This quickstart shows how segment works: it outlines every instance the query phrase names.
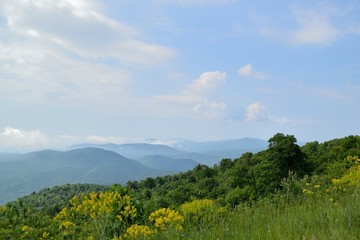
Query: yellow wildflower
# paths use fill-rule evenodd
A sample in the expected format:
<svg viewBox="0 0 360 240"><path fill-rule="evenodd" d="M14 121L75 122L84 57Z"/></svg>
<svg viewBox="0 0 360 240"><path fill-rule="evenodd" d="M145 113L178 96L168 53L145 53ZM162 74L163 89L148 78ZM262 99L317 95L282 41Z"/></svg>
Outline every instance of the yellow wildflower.
<svg viewBox="0 0 360 240"><path fill-rule="evenodd" d="M146 237L151 235L155 233L154 232L150 227L136 224L135 224L128 228L127 228L126 232L124 235L124 239L136 239L140 237Z"/></svg>
<svg viewBox="0 0 360 240"><path fill-rule="evenodd" d="M162 208L150 214L150 215L148 219L153 222L154 222L154 226L160 229L161 230L165 230L169 227L174 227L178 230L182 230L182 225L184 222L184 218L179 212L172 210L168 208Z"/></svg>

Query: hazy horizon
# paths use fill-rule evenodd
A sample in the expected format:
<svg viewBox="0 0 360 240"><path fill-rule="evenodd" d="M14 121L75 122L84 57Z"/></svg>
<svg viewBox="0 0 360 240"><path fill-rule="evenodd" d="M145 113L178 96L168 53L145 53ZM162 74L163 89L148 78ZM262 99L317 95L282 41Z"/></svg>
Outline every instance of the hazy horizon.
<svg viewBox="0 0 360 240"><path fill-rule="evenodd" d="M294 135L300 141L323 141L359 134L360 76L360 2L350 0L340 1L295 1L277 2L226 0L142 0L136 1L84 0L40 0L34 1L0 1L0 112L0 150L21 151L58 147L85 142L96 143L136 141L140 139L151 138L166 142L177 137L197 141L210 141L251 137L267 140L278 132Z"/></svg>

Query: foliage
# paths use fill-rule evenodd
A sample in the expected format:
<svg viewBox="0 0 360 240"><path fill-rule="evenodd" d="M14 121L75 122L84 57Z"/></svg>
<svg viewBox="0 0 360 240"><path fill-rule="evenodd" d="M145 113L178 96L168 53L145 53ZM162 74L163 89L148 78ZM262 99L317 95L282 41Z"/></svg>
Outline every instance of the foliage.
<svg viewBox="0 0 360 240"><path fill-rule="evenodd" d="M316 141L305 144L302 148L302 152L304 153L307 160L312 166L314 174L327 175L329 180L333 178L338 178L343 175L346 171L348 167L346 162L342 161L344 159L348 156L360 156L360 136L353 136L351 135L346 137L338 139L334 139L320 144Z"/></svg>
<svg viewBox="0 0 360 240"><path fill-rule="evenodd" d="M182 230L182 224L184 223L184 219L182 215L178 212L174 210L172 210L168 208L161 208L150 214L149 219L150 221L154 223L154 226L158 229L162 231L164 231L169 228L174 228L177 230Z"/></svg>
<svg viewBox="0 0 360 240"><path fill-rule="evenodd" d="M120 239L133 239L144 238L144 239L154 234L156 232L153 230L148 226L147 226L135 224L127 228L127 229L123 237L116 238L113 238L113 240Z"/></svg>
<svg viewBox="0 0 360 240"><path fill-rule="evenodd" d="M107 191L109 188L109 186L98 185L94 184L64 184L66 185L51 187L53 188L46 188L36 193L34 192L27 196L20 198L20 199L25 205L32 206L37 209L51 216L55 216L55 214L59 212L69 201L74 195L81 193L87 194L91 192L95 192L97 193L101 191Z"/></svg>
<svg viewBox="0 0 360 240"><path fill-rule="evenodd" d="M125 232L128 227L140 221L139 215L137 212L138 207L137 202L128 195L121 196L119 192L110 191L104 193L102 192L98 194L94 193L90 193L89 195L74 196L70 202L70 206L62 209L60 213L55 216L54 220L59 222L59 229L65 237L67 235L80 236L94 236L98 239L106 239L110 237L116 236ZM75 232L77 226L79 230L79 234Z"/></svg>
<svg viewBox="0 0 360 240"><path fill-rule="evenodd" d="M204 222L209 222L216 221L222 217L222 214L226 212L226 208L222 207L218 207L214 201L209 199L198 199L182 204L179 208L181 213L182 213L188 225L201 227L202 226Z"/></svg>
<svg viewBox="0 0 360 240"><path fill-rule="evenodd" d="M335 186L338 186L354 188L360 188L360 158L357 156L349 156L345 159L348 161L354 164L353 165L350 169L349 169L347 173L339 179L333 179L332 181Z"/></svg>
<svg viewBox="0 0 360 240"><path fill-rule="evenodd" d="M178 231L182 230L182 225L185 219L177 211L166 208L159 209L149 215L147 222L144 221L146 213L143 210L140 202L126 194L121 194L120 192L124 193L129 192L119 186L113 186L109 192L91 193L87 195L83 194L79 197L75 195L70 201L69 207L64 208L55 216L54 221L58 226L58 232L64 238L86 238L93 237L96 239L136 239L140 237L146 237L170 229L174 229ZM147 223L151 224L149 226L143 225Z"/></svg>
<svg viewBox="0 0 360 240"><path fill-rule="evenodd" d="M150 178L140 181L128 182L127 187L116 184L109 188L96 185L67 185L44 190L0 207L0 239L112 239L116 240L135 239L357 239L360 234L360 162L359 158L360 140L359 136L351 136L322 143L315 142L306 144L302 147L297 145L295 137L291 135L277 134L269 140L269 148L256 154L246 153L236 159L223 159L215 166L198 165L193 170L169 176Z"/></svg>

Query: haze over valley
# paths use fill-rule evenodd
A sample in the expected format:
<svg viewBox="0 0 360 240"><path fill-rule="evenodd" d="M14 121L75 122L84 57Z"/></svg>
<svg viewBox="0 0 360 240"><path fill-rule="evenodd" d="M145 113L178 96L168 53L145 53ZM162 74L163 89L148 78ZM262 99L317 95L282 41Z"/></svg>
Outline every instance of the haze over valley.
<svg viewBox="0 0 360 240"><path fill-rule="evenodd" d="M83 144L71 146L66 151L45 150L20 154L0 153L0 205L44 188L71 183L87 183L107 185L117 184L125 184L129 181L142 180L148 177L154 177L172 174L189 170L200 164L211 166L217 163L224 158L235 158L246 152L256 152L267 148L267 142L259 139L242 139L213 142L194 142L187 140L182 140L174 147L156 144L139 143L127 144Z"/></svg>

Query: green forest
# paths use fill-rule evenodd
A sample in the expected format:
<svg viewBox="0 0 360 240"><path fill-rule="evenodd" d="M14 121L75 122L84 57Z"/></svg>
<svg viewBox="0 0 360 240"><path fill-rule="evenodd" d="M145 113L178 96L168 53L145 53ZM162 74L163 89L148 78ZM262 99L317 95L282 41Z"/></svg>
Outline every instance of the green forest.
<svg viewBox="0 0 360 240"><path fill-rule="evenodd" d="M48 188L8 203L0 207L0 239L109 239L116 240L123 239L283 239L360 239L360 136L349 136L320 143L316 141L299 146L294 136L277 133L268 140L268 149L255 153L246 153L234 159L222 159L215 166L198 165L192 170L172 175L146 179L139 181L130 181L125 185L106 186L87 184L70 184Z"/></svg>

